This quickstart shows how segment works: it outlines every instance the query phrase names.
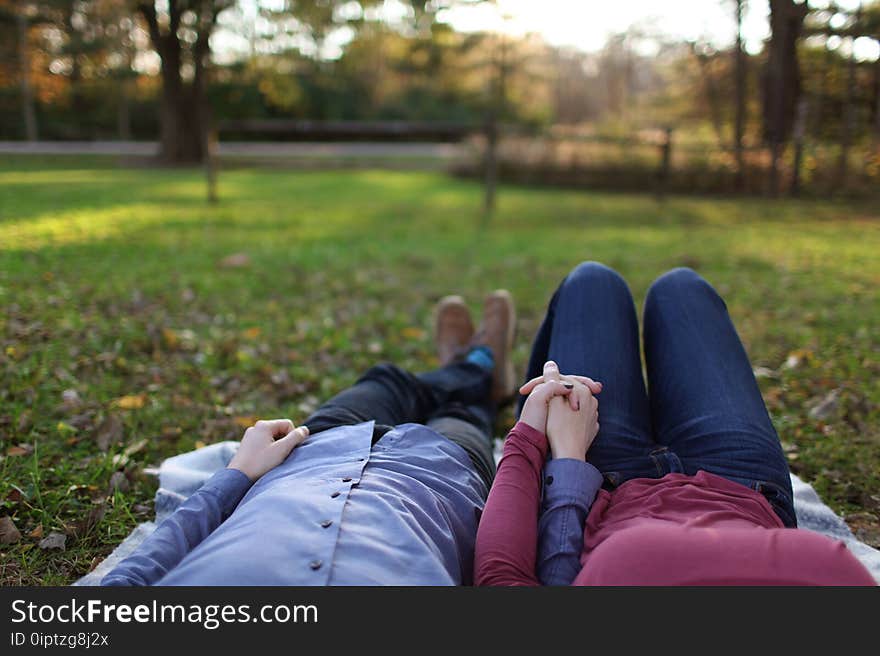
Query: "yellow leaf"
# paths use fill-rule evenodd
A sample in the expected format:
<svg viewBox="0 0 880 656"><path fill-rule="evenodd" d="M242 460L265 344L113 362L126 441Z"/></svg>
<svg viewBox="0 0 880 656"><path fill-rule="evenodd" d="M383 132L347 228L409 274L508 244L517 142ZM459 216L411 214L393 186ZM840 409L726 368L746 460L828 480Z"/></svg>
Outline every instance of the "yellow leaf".
<svg viewBox="0 0 880 656"><path fill-rule="evenodd" d="M243 331L243 335L248 339L256 339L261 333L261 327L252 327Z"/></svg>
<svg viewBox="0 0 880 656"><path fill-rule="evenodd" d="M195 448L198 449L204 448L206 445L206 443L198 439L195 443Z"/></svg>
<svg viewBox="0 0 880 656"><path fill-rule="evenodd" d="M402 330L401 333L403 337L416 340L423 339L425 336L425 332L423 329L416 327L407 327Z"/></svg>
<svg viewBox="0 0 880 656"><path fill-rule="evenodd" d="M253 416L238 416L233 419L235 424L241 428L245 429L249 428L255 424L257 420L257 418Z"/></svg>
<svg viewBox="0 0 880 656"><path fill-rule="evenodd" d="M122 409L140 409L146 404L146 394L139 394L137 395L126 395L114 400L113 405Z"/></svg>
<svg viewBox="0 0 880 656"><path fill-rule="evenodd" d="M179 343L179 338L177 334L174 330L167 328L163 328L162 333L163 339L168 349L176 349Z"/></svg>

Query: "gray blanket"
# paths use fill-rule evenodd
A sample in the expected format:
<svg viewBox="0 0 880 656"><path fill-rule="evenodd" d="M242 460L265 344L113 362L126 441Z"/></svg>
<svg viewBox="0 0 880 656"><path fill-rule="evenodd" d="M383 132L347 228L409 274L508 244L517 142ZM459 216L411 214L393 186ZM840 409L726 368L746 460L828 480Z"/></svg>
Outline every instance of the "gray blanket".
<svg viewBox="0 0 880 656"><path fill-rule="evenodd" d="M151 472L159 476L159 488L155 496L156 521L140 523L125 540L103 561L91 572L80 579L74 585L98 585L101 579L123 559L135 550L140 543L170 514L190 495L198 489L211 475L229 462L238 446L238 442L227 441L169 458L162 463L159 469ZM814 531L844 542L851 551L866 567L880 585L880 552L856 539L845 522L826 505L811 486L796 476L791 474L795 509L800 528ZM496 457L500 450L496 448Z"/></svg>

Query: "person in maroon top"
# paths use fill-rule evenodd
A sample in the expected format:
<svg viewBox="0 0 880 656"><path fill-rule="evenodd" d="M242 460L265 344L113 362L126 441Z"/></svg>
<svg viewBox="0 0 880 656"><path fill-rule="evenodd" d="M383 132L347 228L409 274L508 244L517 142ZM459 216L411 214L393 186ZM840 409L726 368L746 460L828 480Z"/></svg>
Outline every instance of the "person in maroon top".
<svg viewBox="0 0 880 656"><path fill-rule="evenodd" d="M619 274L598 263L581 263L557 289L533 347L517 425L509 432L478 530L475 559L476 585L875 585L872 576L841 542L797 527L787 464L746 355L722 299L705 280L690 269L675 269L655 281L646 298L643 321L647 387L642 374L637 320L630 290Z"/></svg>

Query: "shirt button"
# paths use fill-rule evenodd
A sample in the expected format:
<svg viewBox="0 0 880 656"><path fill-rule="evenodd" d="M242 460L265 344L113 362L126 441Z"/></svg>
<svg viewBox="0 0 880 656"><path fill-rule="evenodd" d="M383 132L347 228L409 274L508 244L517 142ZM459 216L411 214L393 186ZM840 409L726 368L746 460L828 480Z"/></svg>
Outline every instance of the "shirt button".
<svg viewBox="0 0 880 656"><path fill-rule="evenodd" d="M318 570L322 565L323 564L321 560L314 560L309 563L310 568L313 570Z"/></svg>
<svg viewBox="0 0 880 656"><path fill-rule="evenodd" d="M343 479L342 477L342 482L351 482L352 480L352 478L350 477L344 477Z"/></svg>
<svg viewBox="0 0 880 656"><path fill-rule="evenodd" d="M336 491L329 496L332 498L337 498L339 495L340 497L340 492Z"/></svg>
<svg viewBox="0 0 880 656"><path fill-rule="evenodd" d="M327 528L333 524L332 520L323 520L320 524L322 528Z"/></svg>

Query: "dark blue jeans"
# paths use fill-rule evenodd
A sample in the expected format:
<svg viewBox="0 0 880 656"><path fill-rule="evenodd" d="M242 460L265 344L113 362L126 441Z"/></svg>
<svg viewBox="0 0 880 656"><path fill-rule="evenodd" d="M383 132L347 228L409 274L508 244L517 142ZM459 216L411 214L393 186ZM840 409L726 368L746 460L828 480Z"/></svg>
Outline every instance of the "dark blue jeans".
<svg viewBox="0 0 880 656"><path fill-rule="evenodd" d="M653 283L646 298L643 322L648 389L643 378L637 318L630 290L620 275L599 263L585 262L574 269L555 292L533 346L526 379L542 374L544 361L554 359L563 373L586 375L604 384L599 400L600 430L587 458L604 475L606 488L611 489L635 477L660 477L672 471L692 475L702 469L763 493L786 526L796 526L788 466L777 435L769 417L747 355L720 296L705 280L689 268L670 270Z"/></svg>

